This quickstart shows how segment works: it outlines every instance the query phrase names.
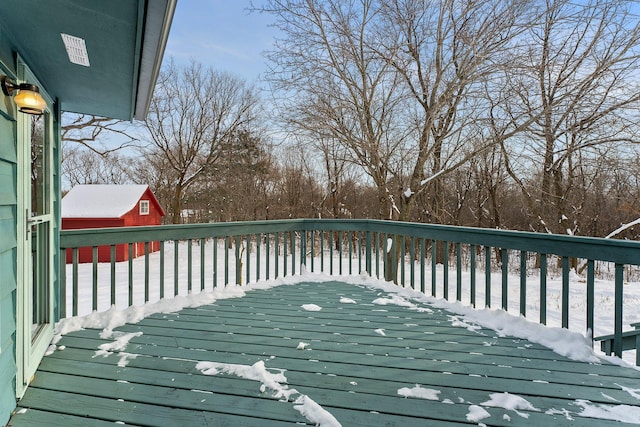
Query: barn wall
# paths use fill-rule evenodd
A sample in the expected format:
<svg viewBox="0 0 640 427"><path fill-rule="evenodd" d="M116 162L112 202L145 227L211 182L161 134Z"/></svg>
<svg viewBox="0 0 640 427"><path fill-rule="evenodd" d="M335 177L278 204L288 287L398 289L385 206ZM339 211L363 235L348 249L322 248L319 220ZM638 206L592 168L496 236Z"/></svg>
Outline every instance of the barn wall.
<svg viewBox="0 0 640 427"><path fill-rule="evenodd" d="M74 229L99 228L122 227L125 222L119 218L98 219L100 218L62 218L62 229L66 229L70 230ZM93 259L93 252L91 247L83 247L78 250L78 263L91 263ZM100 246L98 249L98 262L110 262L110 246ZM126 245L117 245L116 252L116 261L120 261L127 260L126 255ZM69 264L73 262L73 251L67 248L66 255L66 263Z"/></svg>
<svg viewBox="0 0 640 427"><path fill-rule="evenodd" d="M162 214L154 196L153 195L150 189L147 189L140 200L149 200L149 215L140 215L139 212L140 201L136 205L132 210L127 213L122 217L125 222L124 226L160 225L162 220Z"/></svg>
<svg viewBox="0 0 640 427"><path fill-rule="evenodd" d="M149 215L139 215L139 201L134 208L119 218L62 218L62 229L69 229L100 228L112 227L137 226L160 225L162 220L163 213L151 191L147 190L140 200L150 200ZM78 263L89 263L93 262L93 253L92 248L88 247L78 249ZM116 262L127 261L129 258L128 244L116 245ZM109 246L100 246L98 249L98 262L110 262L111 258L111 250ZM134 258L145 254L145 246L144 242L133 243L132 251ZM149 249L150 253L160 250L159 241L150 242ZM72 250L67 250L66 257L66 263L69 264L73 262Z"/></svg>

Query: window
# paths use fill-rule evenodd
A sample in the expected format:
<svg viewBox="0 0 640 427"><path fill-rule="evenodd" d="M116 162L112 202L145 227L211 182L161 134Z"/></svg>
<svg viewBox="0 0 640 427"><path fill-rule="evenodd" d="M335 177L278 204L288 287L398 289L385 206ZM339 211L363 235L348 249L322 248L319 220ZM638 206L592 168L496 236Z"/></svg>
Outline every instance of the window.
<svg viewBox="0 0 640 427"><path fill-rule="evenodd" d="M139 211L140 215L149 215L149 201L147 200L141 200L139 205L140 207Z"/></svg>

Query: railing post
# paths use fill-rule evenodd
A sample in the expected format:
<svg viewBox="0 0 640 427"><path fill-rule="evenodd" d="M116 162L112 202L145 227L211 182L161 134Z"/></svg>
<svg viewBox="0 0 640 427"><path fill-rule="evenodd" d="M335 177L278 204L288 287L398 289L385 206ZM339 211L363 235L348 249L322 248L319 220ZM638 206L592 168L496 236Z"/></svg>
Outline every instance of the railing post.
<svg viewBox="0 0 640 427"><path fill-rule="evenodd" d="M425 294L425 259L426 255L425 251L426 249L425 238L421 238L420 241L420 278L421 276L420 283L420 291Z"/></svg>
<svg viewBox="0 0 640 427"><path fill-rule="evenodd" d="M449 263L449 241L442 241L443 249L443 289L444 295L443 293L443 298L448 301L449 299L449 267L448 269Z"/></svg>
<svg viewBox="0 0 640 427"><path fill-rule="evenodd" d="M405 282L406 268L405 269L406 261L406 235L399 235L400 242L398 243L400 252L399 259L397 260L397 264L401 269L401 282L402 288L406 286Z"/></svg>
<svg viewBox="0 0 640 427"><path fill-rule="evenodd" d="M127 243L128 249L128 298L129 306L133 306L133 243Z"/></svg>
<svg viewBox="0 0 640 427"><path fill-rule="evenodd" d="M176 238L174 241L174 296L178 295L179 293L179 242Z"/></svg>
<svg viewBox="0 0 640 427"><path fill-rule="evenodd" d="M288 240L287 238L289 234L289 232L284 232L283 235L283 275L285 278L288 274Z"/></svg>
<svg viewBox="0 0 640 427"><path fill-rule="evenodd" d="M245 239L246 249L245 261L246 263L245 269L246 275L245 283L248 284L250 281L250 257L251 239L251 235L247 234Z"/></svg>
<svg viewBox="0 0 640 427"><path fill-rule="evenodd" d="M456 241L456 299L459 303L461 301L462 291L462 281L461 248L461 243Z"/></svg>
<svg viewBox="0 0 640 427"><path fill-rule="evenodd" d="M268 232L265 236L265 250L266 258L265 263L266 261L265 272L266 280L270 280L270 235Z"/></svg>
<svg viewBox="0 0 640 427"><path fill-rule="evenodd" d="M398 246L397 235L393 233L392 237L391 254L391 259L392 265L391 263L392 280L394 284L398 285L398 251L399 247Z"/></svg>
<svg viewBox="0 0 640 427"><path fill-rule="evenodd" d="M98 250L98 246L93 246L92 249L92 289L93 293L92 298L92 307L93 311L97 311L98 307Z"/></svg>
<svg viewBox="0 0 640 427"><path fill-rule="evenodd" d="M563 255L562 260L562 300L561 305L562 315L562 327L569 329L569 258Z"/></svg>
<svg viewBox="0 0 640 427"><path fill-rule="evenodd" d="M313 272L315 271L315 238L316 234L314 229L309 230L310 236L310 271ZM305 240L305 244L309 244L306 241L306 237Z"/></svg>
<svg viewBox="0 0 640 427"><path fill-rule="evenodd" d="M187 282L187 288L188 294L191 294L192 290L193 269L192 254L192 239L188 239L187 244L188 255L187 270L188 277Z"/></svg>
<svg viewBox="0 0 640 427"><path fill-rule="evenodd" d="M624 276L624 264L615 263L615 288L614 293L615 297L614 306L615 304L614 313L614 337L613 348L615 356L622 357L622 336L623 314L623 298Z"/></svg>
<svg viewBox="0 0 640 427"><path fill-rule="evenodd" d="M241 240L241 236L235 236L235 261L236 265L235 274L235 283L238 285L242 285L242 276L241 278L242 270L242 261L240 251Z"/></svg>
<svg viewBox="0 0 640 427"><path fill-rule="evenodd" d="M491 246L484 246L485 252L485 307L490 308L491 306Z"/></svg>
<svg viewBox="0 0 640 427"><path fill-rule="evenodd" d="M527 251L521 251L520 254L520 314L526 318L526 307L527 303L526 299L527 279L526 269L527 255Z"/></svg>
<svg viewBox="0 0 640 427"><path fill-rule="evenodd" d="M204 238L200 238L200 279L201 286L200 288L202 292L205 288L205 253L206 241Z"/></svg>
<svg viewBox="0 0 640 427"><path fill-rule="evenodd" d="M594 295L594 277L595 275L594 260L588 260L587 263L587 312L586 317L587 337L593 341L594 333L594 305L595 300ZM640 351L638 351L638 356L640 356Z"/></svg>
<svg viewBox="0 0 640 427"><path fill-rule="evenodd" d="M259 282L261 278L261 246L262 234L260 233L255 235L256 243L256 282Z"/></svg>
<svg viewBox="0 0 640 427"><path fill-rule="evenodd" d="M59 275L60 279L59 288L59 306L58 308L59 318L62 319L66 318L66 285L67 287L66 279L66 264L67 248L59 248Z"/></svg>
<svg viewBox="0 0 640 427"><path fill-rule="evenodd" d="M540 323L546 325L547 294L547 255L542 253L540 255Z"/></svg>
<svg viewBox="0 0 640 427"><path fill-rule="evenodd" d="M338 252L339 256L338 255L339 267L339 274L342 275L343 273L343 264L342 260L343 244L343 237L342 232L338 232L338 244L339 248Z"/></svg>
<svg viewBox="0 0 640 427"><path fill-rule="evenodd" d="M375 236L375 258L376 272L376 276L379 280L380 276L380 233L376 231Z"/></svg>
<svg viewBox="0 0 640 427"><path fill-rule="evenodd" d="M213 287L217 289L218 283L218 261L218 240L217 236L212 238L213 252Z"/></svg>
<svg viewBox="0 0 640 427"><path fill-rule="evenodd" d="M324 247L325 237L325 231L321 229L320 234L320 271L324 273L324 267L325 261L324 263L325 253Z"/></svg>
<svg viewBox="0 0 640 427"><path fill-rule="evenodd" d="M437 240L431 240L431 268L432 272L431 279L431 295L436 298L437 290Z"/></svg>
<svg viewBox="0 0 640 427"><path fill-rule="evenodd" d="M279 275L279 234L280 233L276 232L274 237L275 237L274 243L275 247L275 278L277 279Z"/></svg>
<svg viewBox="0 0 640 427"><path fill-rule="evenodd" d="M501 256L502 270L501 268L502 274L502 310L508 311L508 248L501 248Z"/></svg>
<svg viewBox="0 0 640 427"><path fill-rule="evenodd" d="M476 305L476 247L473 243L470 246L470 302L475 309Z"/></svg>
<svg viewBox="0 0 640 427"><path fill-rule="evenodd" d="M357 233L357 237L358 249L357 247L358 253L358 274L362 273L362 236L363 238L362 232L358 231ZM366 271L366 267L365 265L365 269Z"/></svg>
<svg viewBox="0 0 640 427"><path fill-rule="evenodd" d="M144 261L145 272L144 275L144 285L145 299L145 303L149 301L150 297L149 280L150 276L149 275L149 242L145 240L144 245L145 250Z"/></svg>
<svg viewBox="0 0 640 427"><path fill-rule="evenodd" d="M292 260L291 264L292 266L292 270L291 275L295 275L296 271L296 249L295 245L296 239L296 232L294 231L292 232L291 233L291 252Z"/></svg>
<svg viewBox="0 0 640 427"><path fill-rule="evenodd" d="M224 286L227 286L229 283L229 237L225 235L224 240L225 262L224 270L225 268L224 277L225 277Z"/></svg>
<svg viewBox="0 0 640 427"><path fill-rule="evenodd" d="M410 268L410 284L412 289L415 289L415 237L412 236L410 239L410 257L411 261Z"/></svg>
<svg viewBox="0 0 640 427"><path fill-rule="evenodd" d="M305 228L301 228L300 233L300 265L302 266L304 265L306 270L307 258L307 232Z"/></svg>
<svg viewBox="0 0 640 427"><path fill-rule="evenodd" d="M352 263L353 259L353 252L352 243L353 235L351 231L347 232L348 248L348 259L349 264L348 268L350 276L353 272L353 267Z"/></svg>
<svg viewBox="0 0 640 427"><path fill-rule="evenodd" d="M365 240L365 265L366 271L369 276L372 276L372 240L371 231L367 229Z"/></svg>
<svg viewBox="0 0 640 427"><path fill-rule="evenodd" d="M333 274L333 231L329 231L329 274Z"/></svg>
<svg viewBox="0 0 640 427"><path fill-rule="evenodd" d="M73 276L72 281L72 315L77 317L78 313L78 274L79 248L73 248L72 253L72 272Z"/></svg>
<svg viewBox="0 0 640 427"><path fill-rule="evenodd" d="M165 249L164 247L165 243L164 239L159 242L160 259L159 261L160 265L159 280L159 295L160 299L164 299L165 271Z"/></svg>

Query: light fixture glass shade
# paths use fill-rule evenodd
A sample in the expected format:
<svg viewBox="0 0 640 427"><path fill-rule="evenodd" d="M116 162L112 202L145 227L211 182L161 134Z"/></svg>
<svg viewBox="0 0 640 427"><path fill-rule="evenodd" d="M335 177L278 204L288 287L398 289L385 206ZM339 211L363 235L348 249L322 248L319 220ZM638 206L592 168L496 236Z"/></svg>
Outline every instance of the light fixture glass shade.
<svg viewBox="0 0 640 427"><path fill-rule="evenodd" d="M19 110L24 113L38 115L42 115L46 107L46 102L37 90L33 90L33 85L20 85L19 91L17 95L15 95L14 100Z"/></svg>

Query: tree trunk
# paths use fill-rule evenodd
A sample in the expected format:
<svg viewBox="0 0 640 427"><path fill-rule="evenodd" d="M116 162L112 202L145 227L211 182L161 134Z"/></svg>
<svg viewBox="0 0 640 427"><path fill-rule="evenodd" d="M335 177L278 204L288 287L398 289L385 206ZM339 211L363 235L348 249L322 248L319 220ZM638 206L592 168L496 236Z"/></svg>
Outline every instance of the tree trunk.
<svg viewBox="0 0 640 427"><path fill-rule="evenodd" d="M174 192L172 203L172 224L181 224L182 196L183 189L182 185L176 185Z"/></svg>

